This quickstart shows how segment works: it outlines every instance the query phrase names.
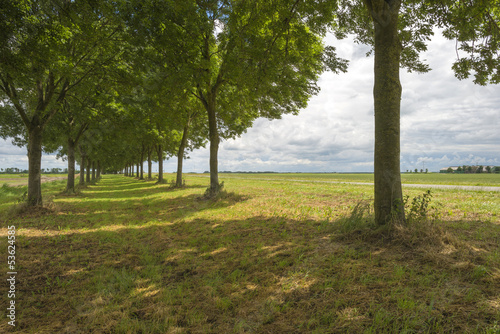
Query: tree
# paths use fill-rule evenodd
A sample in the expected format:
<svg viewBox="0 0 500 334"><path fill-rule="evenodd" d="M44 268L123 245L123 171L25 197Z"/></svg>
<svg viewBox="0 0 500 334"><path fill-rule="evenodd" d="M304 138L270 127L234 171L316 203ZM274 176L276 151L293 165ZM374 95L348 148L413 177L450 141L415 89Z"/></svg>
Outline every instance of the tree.
<svg viewBox="0 0 500 334"><path fill-rule="evenodd" d="M453 170L450 166L447 170L447 173L453 173Z"/></svg>
<svg viewBox="0 0 500 334"><path fill-rule="evenodd" d="M345 70L347 63L335 57L334 48L324 49L318 34L325 32L324 27L332 18L335 2L322 2L319 11L316 3L300 1L227 1L210 0L206 1L163 2L143 1L132 4L121 12L134 12L128 19L130 23L161 55L164 62L165 79L185 83L188 89L201 103L207 116L210 147L210 186L206 195L215 196L220 188L218 177L218 150L220 141L241 135L257 117L280 118L282 114L295 114L307 105L308 98L319 90L315 83L319 75L327 67L336 71Z"/></svg>
<svg viewBox="0 0 500 334"><path fill-rule="evenodd" d="M371 45L375 57L374 64L374 71L375 147L374 164L375 180L375 219L378 224L385 224L394 220L405 221L404 215L400 171L400 105L402 88L399 77L399 67L405 67L410 71L425 72L429 70L428 66L419 60L418 52L427 50L425 42L433 34L433 26L445 27L444 36L450 39L456 39L462 51L469 54L469 58L461 58L452 66L458 78L464 79L474 72L476 84L499 83L498 62L497 53L500 47L498 23L499 19L498 4L493 0L452 1L380 0L342 0L335 27L337 37L345 37L348 32L356 34L356 42Z"/></svg>
<svg viewBox="0 0 500 334"><path fill-rule="evenodd" d="M1 23L9 28L2 32L2 40L0 70L0 90L4 104L0 111L0 136L5 137L14 137L17 144L28 148L29 169L27 201L29 206L42 205L40 173L43 137L45 129L59 109L67 93L98 69L102 69L115 55L103 46L110 46L109 39L118 30L111 25L105 11L105 2L100 2L100 7L93 2L82 0L68 1L64 0L42 1L7 1L9 10L12 14L5 17L6 21Z"/></svg>

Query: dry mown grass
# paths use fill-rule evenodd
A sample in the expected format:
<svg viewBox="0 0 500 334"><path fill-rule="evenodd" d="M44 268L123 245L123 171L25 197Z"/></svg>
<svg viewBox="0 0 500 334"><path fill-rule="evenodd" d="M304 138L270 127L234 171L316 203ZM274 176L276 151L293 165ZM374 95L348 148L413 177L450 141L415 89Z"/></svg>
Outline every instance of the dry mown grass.
<svg viewBox="0 0 500 334"><path fill-rule="evenodd" d="M497 334L500 330L500 224L496 212L489 210L500 205L500 196L492 194L487 196L492 203L483 210L480 203L465 203L463 196L451 191L435 194L434 201L443 203L437 210L447 213L435 220L424 217L389 229L378 229L371 224L370 187L349 185L293 184L288 182L250 181L226 182L228 194L214 201L199 200L204 190L204 180L189 179L186 188L176 189L122 177L106 177L98 184L87 188L78 196L55 196L53 211L21 216L1 223L1 244L5 250L7 225L17 225L18 293L16 297L18 324L16 331L22 333L377 333L411 332L424 333L476 332ZM0 325L0 331L10 329L5 320Z"/></svg>

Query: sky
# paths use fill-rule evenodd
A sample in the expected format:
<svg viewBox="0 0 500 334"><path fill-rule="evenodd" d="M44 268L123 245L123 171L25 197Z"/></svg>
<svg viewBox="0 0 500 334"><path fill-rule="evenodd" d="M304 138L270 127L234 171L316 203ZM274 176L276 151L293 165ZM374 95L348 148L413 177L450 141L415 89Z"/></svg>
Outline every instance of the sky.
<svg viewBox="0 0 500 334"><path fill-rule="evenodd" d="M342 74L324 73L318 83L321 89L318 95L312 97L307 107L297 116L286 115L280 120L257 119L251 128L238 139L222 141L219 151L219 171L332 172L373 172L374 131L373 90L373 57L365 57L368 47L354 43L351 39L339 41L328 35L324 43L336 47L339 56L350 60L348 72ZM472 79L460 81L454 77L451 66L456 57L455 42L446 40L437 33L429 44L428 51L420 55L432 68L431 72L424 74L407 73L405 69L401 69L401 82L403 88L401 110L401 171L427 169L432 172L451 166L468 165L500 165L500 85L480 86L473 84ZM0 139L0 168L15 167L27 170L28 162L25 148L20 148ZM209 153L208 148L192 151L184 164L184 172L203 172L209 170ZM66 162L56 159L55 155L43 155L42 168L66 168ZM164 171L171 172L176 171L176 157L164 162ZM152 169L157 172L157 164Z"/></svg>

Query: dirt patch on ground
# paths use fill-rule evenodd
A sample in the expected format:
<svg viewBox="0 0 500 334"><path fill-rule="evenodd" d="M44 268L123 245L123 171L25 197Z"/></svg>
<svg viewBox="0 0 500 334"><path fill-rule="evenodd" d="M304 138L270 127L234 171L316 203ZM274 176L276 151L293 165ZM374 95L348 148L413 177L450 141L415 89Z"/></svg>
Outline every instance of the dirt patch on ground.
<svg viewBox="0 0 500 334"><path fill-rule="evenodd" d="M6 183L10 186L26 186L28 183L28 178L26 177L20 177L16 178L1 178L0 181L1 184ZM43 176L42 174L41 178L41 182L43 183L61 180L67 178L67 176Z"/></svg>

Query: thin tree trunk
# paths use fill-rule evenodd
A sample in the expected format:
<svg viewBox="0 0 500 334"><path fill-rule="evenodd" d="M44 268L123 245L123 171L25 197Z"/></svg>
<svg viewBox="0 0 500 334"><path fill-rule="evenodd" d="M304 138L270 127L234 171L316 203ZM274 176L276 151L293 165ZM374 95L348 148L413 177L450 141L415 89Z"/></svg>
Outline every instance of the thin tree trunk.
<svg viewBox="0 0 500 334"><path fill-rule="evenodd" d="M75 191L75 143L72 138L68 138L67 148L68 164L68 172L67 183L66 192L69 193L74 193Z"/></svg>
<svg viewBox="0 0 500 334"><path fill-rule="evenodd" d="M188 138L189 132L190 119L189 118L183 130L183 134L179 148L177 157L178 161L177 171L176 184L177 187L181 187L183 185L182 178L183 164L185 148L186 147Z"/></svg>
<svg viewBox="0 0 500 334"><path fill-rule="evenodd" d="M87 160L87 165L86 178L86 182L89 183L91 182L91 176L90 178L91 168L91 161L88 157Z"/></svg>
<svg viewBox="0 0 500 334"><path fill-rule="evenodd" d="M80 150L81 157L80 170L80 177L79 184L83 186L85 183L85 156L82 150Z"/></svg>
<svg viewBox="0 0 500 334"><path fill-rule="evenodd" d="M163 152L162 147L159 143L157 146L158 164L159 171L158 178L158 183L162 183L163 181Z"/></svg>
<svg viewBox="0 0 500 334"><path fill-rule="evenodd" d="M136 177L139 178L140 171L138 170L140 170L139 163L137 163L136 166Z"/></svg>
<svg viewBox="0 0 500 334"><path fill-rule="evenodd" d="M97 175L96 176L98 181L101 177L101 169L100 160L98 160L97 163L97 172L96 170Z"/></svg>
<svg viewBox="0 0 500 334"><path fill-rule="evenodd" d="M374 206L376 223L382 225L388 223L394 218L404 222L404 213L400 171L400 120L401 86L399 76L401 45L398 33L398 18L401 1L393 1L389 3L383 0L370 0L373 5L372 14L374 20L375 36L375 58L374 71L375 77L374 90L375 128L375 144L374 165L375 201Z"/></svg>
<svg viewBox="0 0 500 334"><path fill-rule="evenodd" d="M144 159L144 152L145 148L143 143L141 151L140 164L140 175L139 179L142 180L144 179L144 175L143 177L144 171L143 165Z"/></svg>
<svg viewBox="0 0 500 334"><path fill-rule="evenodd" d="M148 158L148 179L151 180L152 178L152 159L151 154L152 149L150 145L147 150Z"/></svg>
<svg viewBox="0 0 500 334"><path fill-rule="evenodd" d="M41 168L42 146L43 127L39 125L29 127L28 140L28 152L29 168L28 183L27 202L30 207L42 205L41 184Z"/></svg>
<svg viewBox="0 0 500 334"><path fill-rule="evenodd" d="M92 181L95 182L96 178L96 170L95 161L92 161Z"/></svg>

